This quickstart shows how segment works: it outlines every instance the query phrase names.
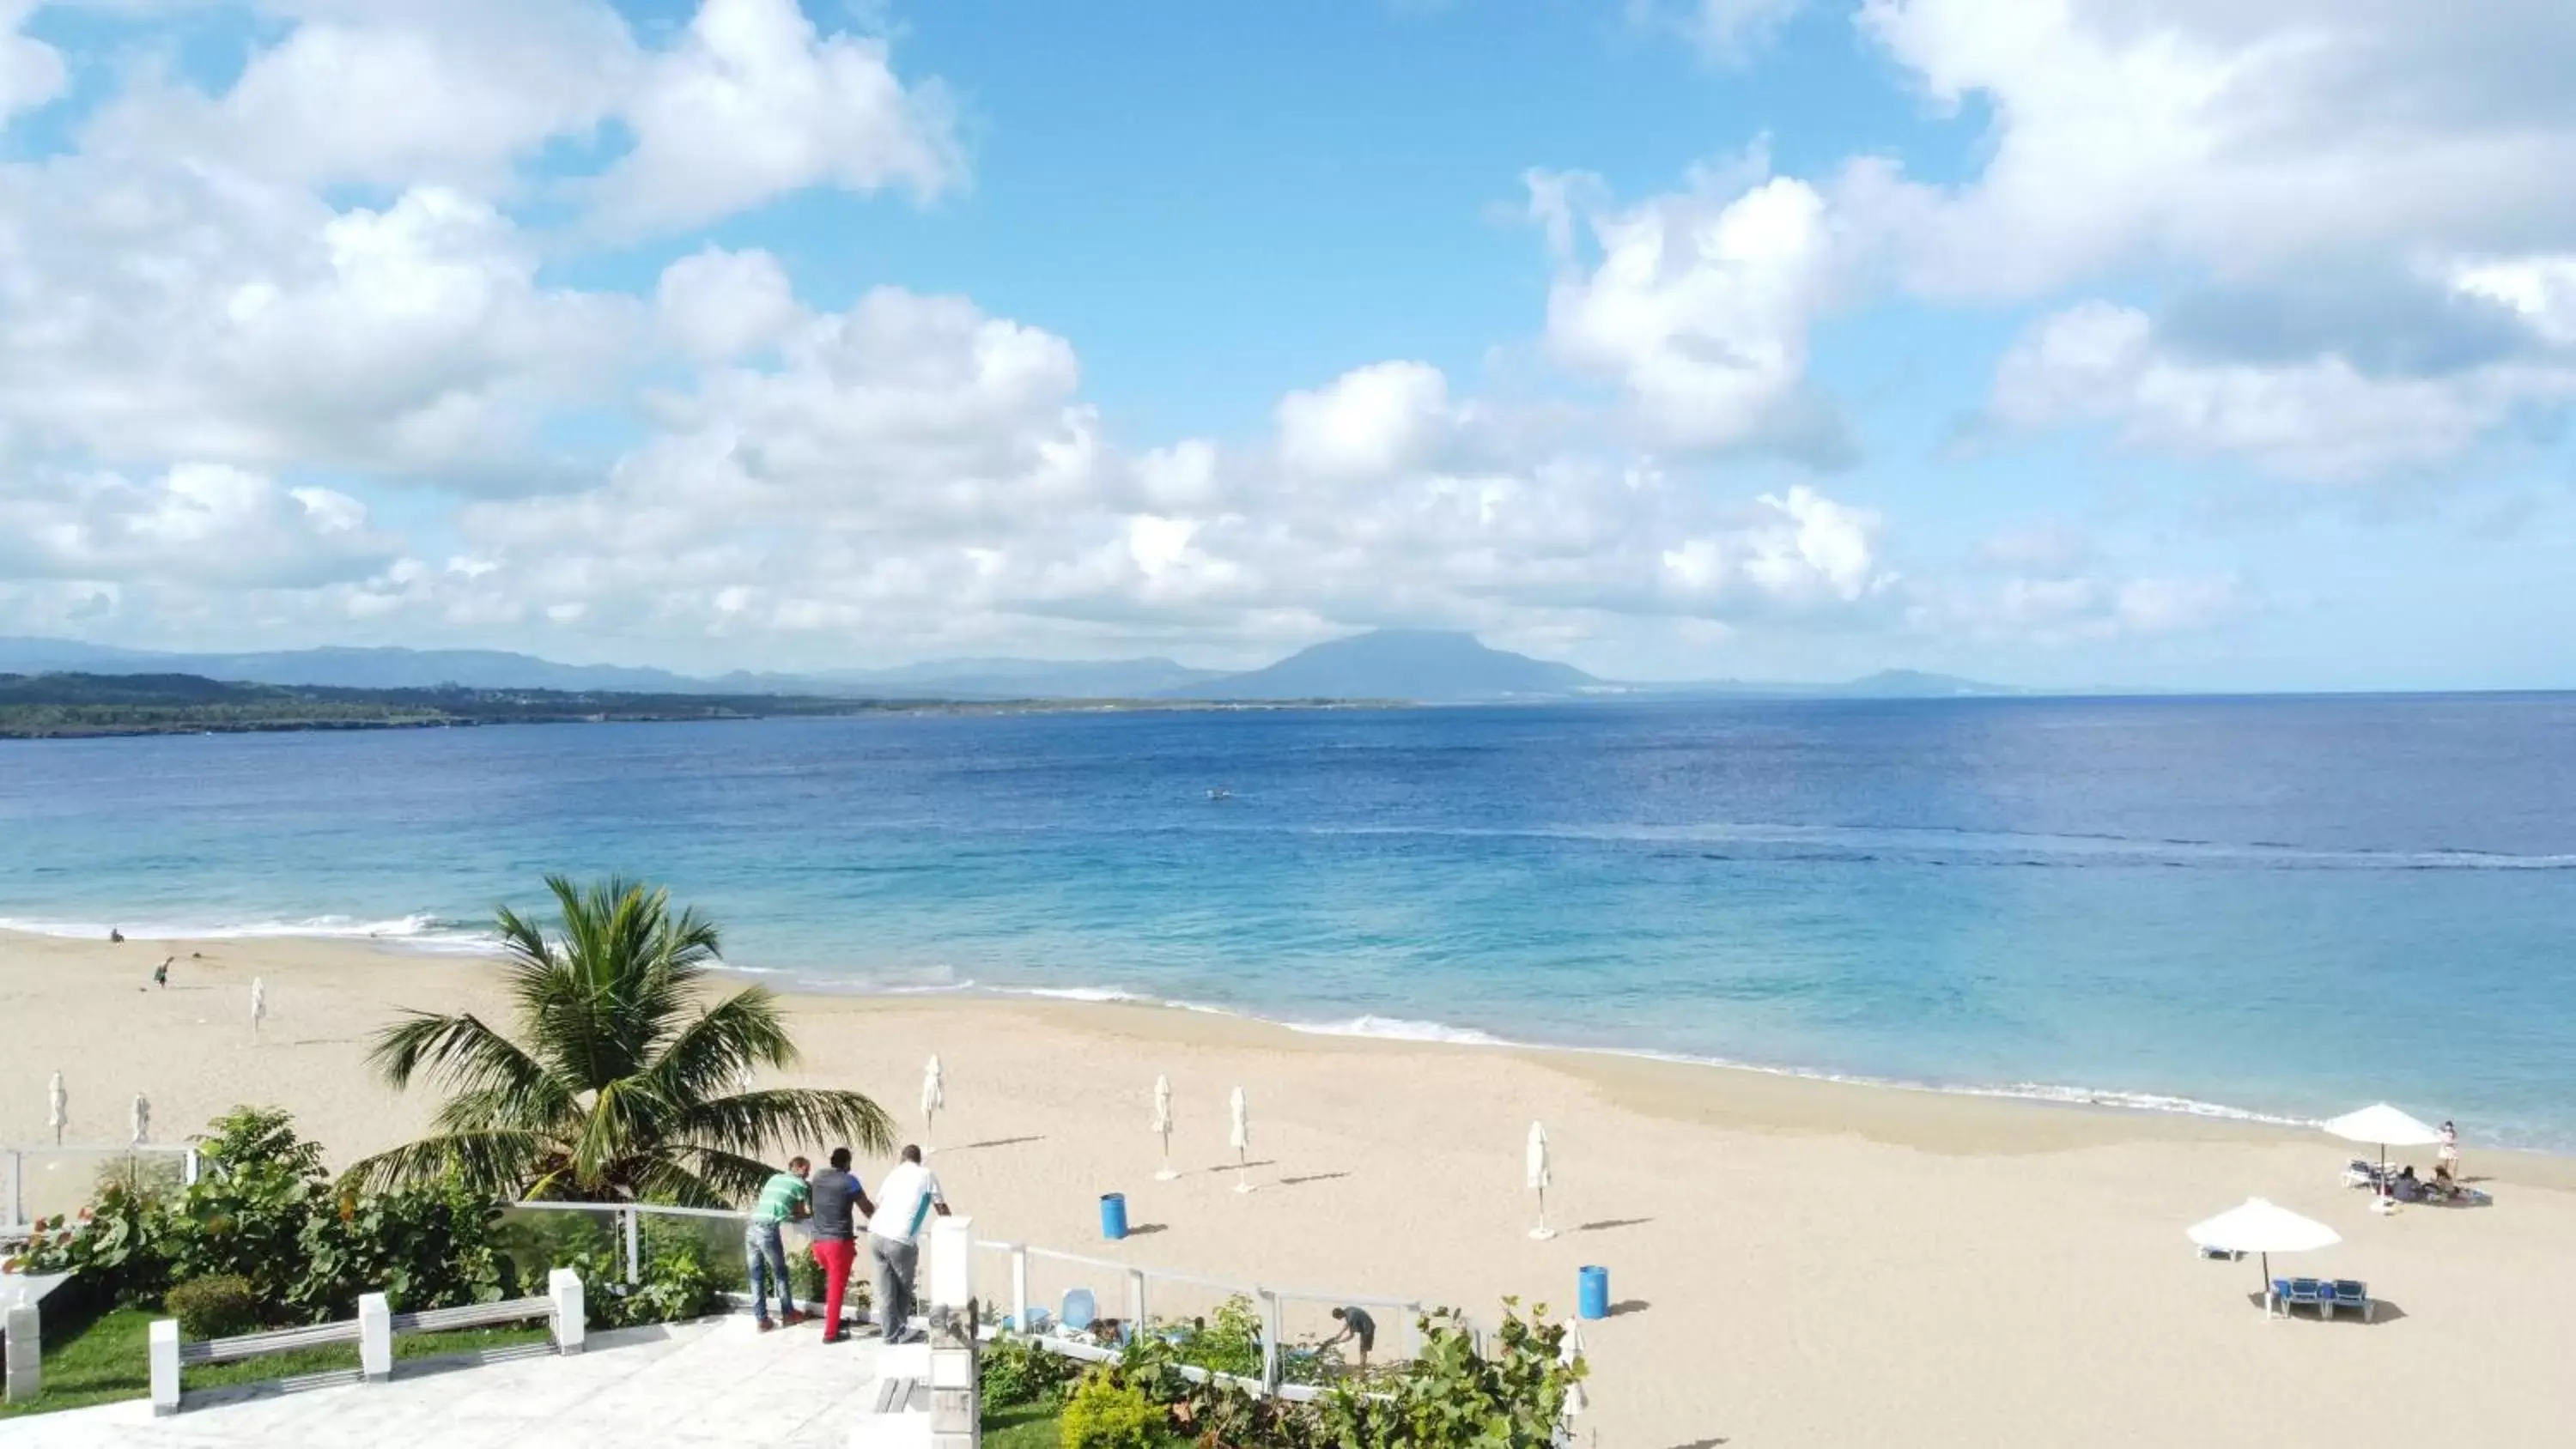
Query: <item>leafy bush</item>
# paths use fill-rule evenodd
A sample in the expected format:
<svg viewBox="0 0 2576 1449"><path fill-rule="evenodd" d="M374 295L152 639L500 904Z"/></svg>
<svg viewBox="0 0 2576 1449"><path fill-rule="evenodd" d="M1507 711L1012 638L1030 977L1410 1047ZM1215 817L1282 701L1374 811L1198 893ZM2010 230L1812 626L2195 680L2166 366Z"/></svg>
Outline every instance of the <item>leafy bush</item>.
<svg viewBox="0 0 2576 1449"><path fill-rule="evenodd" d="M1026 1339L1005 1337L994 1340L979 1356L979 1381L981 1398L988 1407L1005 1408L1027 1403L1052 1403L1081 1375L1078 1362L1040 1349Z"/></svg>
<svg viewBox="0 0 2576 1449"><path fill-rule="evenodd" d="M1143 1389L1127 1381L1117 1370L1103 1366L1085 1374L1067 1401L1060 1421L1061 1449L1153 1449L1158 1432L1168 1420L1168 1411L1148 1398Z"/></svg>
<svg viewBox="0 0 2576 1449"><path fill-rule="evenodd" d="M170 1289L165 1298L165 1310L179 1322L183 1336L195 1340L227 1337L252 1331L260 1326L260 1302L247 1278L226 1274L188 1280Z"/></svg>
<svg viewBox="0 0 2576 1449"><path fill-rule="evenodd" d="M213 1124L199 1151L204 1170L198 1182L176 1193L156 1191L141 1175L109 1181L79 1224L53 1220L49 1235L26 1255L32 1271L77 1271L84 1286L134 1308L156 1304L170 1283L233 1277L247 1283L259 1318L269 1321L325 1321L350 1317L360 1294L382 1289L399 1312L455 1305L501 1297L506 1273L496 1249L493 1207L451 1187L363 1195L338 1191L326 1175L319 1146L299 1139L285 1113L239 1107Z"/></svg>
<svg viewBox="0 0 2576 1449"><path fill-rule="evenodd" d="M1235 1294L1220 1305L1211 1320L1195 1328L1179 1345L1179 1358L1185 1363L1213 1371L1256 1378L1262 1371L1261 1318L1251 1298Z"/></svg>
<svg viewBox="0 0 2576 1449"><path fill-rule="evenodd" d="M705 1316L719 1309L722 1294L739 1281L740 1258L732 1255L711 1263L705 1243L689 1230L648 1216L639 1230L641 1257L640 1283L627 1284L622 1250L613 1243L574 1255L569 1264L584 1279L586 1314L592 1327L613 1328L678 1321Z"/></svg>
<svg viewBox="0 0 2576 1449"><path fill-rule="evenodd" d="M1461 1317L1446 1309L1424 1317L1422 1354L1397 1373L1372 1381L1365 1396L1346 1387L1317 1405L1323 1442L1349 1449L1544 1449L1553 1443L1568 1394L1587 1373L1587 1364L1564 1354L1565 1327L1542 1322L1543 1306L1524 1319L1516 1300L1506 1299L1504 1316L1489 1357Z"/></svg>

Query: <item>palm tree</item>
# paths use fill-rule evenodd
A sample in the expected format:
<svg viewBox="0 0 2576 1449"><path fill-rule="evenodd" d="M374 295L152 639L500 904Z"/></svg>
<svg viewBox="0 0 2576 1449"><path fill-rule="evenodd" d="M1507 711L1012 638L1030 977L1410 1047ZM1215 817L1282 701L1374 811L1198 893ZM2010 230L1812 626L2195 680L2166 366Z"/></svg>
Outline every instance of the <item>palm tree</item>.
<svg viewBox="0 0 2576 1449"><path fill-rule="evenodd" d="M755 1193L770 1171L760 1157L790 1148L843 1145L884 1152L894 1139L889 1115L863 1093L812 1089L747 1089L755 1068L787 1068L798 1059L773 994L756 986L713 1000L708 975L718 956L718 928L692 908L672 915L665 891L614 878L584 887L556 875L546 881L560 907L563 933L557 942L506 906L496 913L519 1027L515 1041L473 1014L413 1013L378 1034L369 1059L398 1091L423 1077L449 1094L429 1137L354 1164L349 1177L368 1187L453 1179L494 1194L578 1200L649 1200L699 1206L728 1205Z"/></svg>

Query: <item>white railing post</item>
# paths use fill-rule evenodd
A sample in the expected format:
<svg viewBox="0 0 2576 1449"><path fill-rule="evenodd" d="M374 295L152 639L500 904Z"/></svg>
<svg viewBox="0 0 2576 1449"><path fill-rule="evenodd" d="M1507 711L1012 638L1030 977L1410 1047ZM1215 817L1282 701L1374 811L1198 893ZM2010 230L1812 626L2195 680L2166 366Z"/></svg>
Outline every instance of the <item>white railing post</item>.
<svg viewBox="0 0 2576 1449"><path fill-rule="evenodd" d="M1276 1294L1266 1289L1257 1289L1263 1312L1262 1390L1266 1396L1276 1396L1281 1383L1284 1360L1282 1343L1283 1317L1281 1301Z"/></svg>
<svg viewBox="0 0 2576 1449"><path fill-rule="evenodd" d="M1024 1244L1012 1244L1010 1248L1011 1291L1015 1326L1021 1334L1028 1335L1034 1332L1030 1315L1028 1250Z"/></svg>
<svg viewBox="0 0 2576 1449"><path fill-rule="evenodd" d="M148 1351L150 1398L153 1414L160 1416L178 1413L181 1404L180 1345L180 1327L176 1319L165 1319L151 1321L148 1330Z"/></svg>
<svg viewBox="0 0 2576 1449"><path fill-rule="evenodd" d="M197 1149L192 1146L185 1149L183 1157L183 1186L194 1186L200 1179L200 1157Z"/></svg>
<svg viewBox="0 0 2576 1449"><path fill-rule="evenodd" d="M32 1400L41 1388L41 1345L39 1312L35 1304L20 1304L9 1308L5 1320L5 1363L0 1365L0 1400L13 1403Z"/></svg>
<svg viewBox="0 0 2576 1449"><path fill-rule="evenodd" d="M1147 1282L1145 1272L1140 1269L1130 1269L1127 1274L1127 1306L1129 1320L1136 1335L1141 1338L1145 1330L1147 1311Z"/></svg>
<svg viewBox="0 0 2576 1449"><path fill-rule="evenodd" d="M622 1209L624 1254L627 1283L631 1286L641 1285L640 1230L640 1215L633 1207Z"/></svg>
<svg viewBox="0 0 2576 1449"><path fill-rule="evenodd" d="M1419 1359L1422 1347L1421 1323L1424 1312L1421 1302L1411 1302L1405 1308L1408 1350L1407 1357L1411 1359Z"/></svg>
<svg viewBox="0 0 2576 1449"><path fill-rule="evenodd" d="M555 1343L560 1354L570 1355L582 1352L586 1336L586 1313L583 1282L573 1269L560 1267L551 1270L548 1279L548 1296L552 1301L552 1324Z"/></svg>
<svg viewBox="0 0 2576 1449"><path fill-rule="evenodd" d="M392 1376L393 1353L392 1314L387 1296L380 1291L361 1294L357 1306L361 1378L368 1382L387 1382Z"/></svg>

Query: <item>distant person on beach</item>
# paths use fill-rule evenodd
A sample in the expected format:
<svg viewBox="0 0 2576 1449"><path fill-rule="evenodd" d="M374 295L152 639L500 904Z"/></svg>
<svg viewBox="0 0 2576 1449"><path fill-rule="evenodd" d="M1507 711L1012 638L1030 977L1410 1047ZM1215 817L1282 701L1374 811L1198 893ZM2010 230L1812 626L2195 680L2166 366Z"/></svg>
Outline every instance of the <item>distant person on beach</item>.
<svg viewBox="0 0 2576 1449"><path fill-rule="evenodd" d="M175 956L165 956L155 969L152 976L154 985L158 988L167 988L170 967L175 960Z"/></svg>
<svg viewBox="0 0 2576 1449"><path fill-rule="evenodd" d="M1357 1352L1357 1368L1363 1372L1367 1370L1376 1332L1375 1320L1366 1310L1357 1306L1345 1306L1332 1309L1331 1317L1341 1324L1341 1329L1320 1346L1329 1348L1346 1341L1354 1342Z"/></svg>
<svg viewBox="0 0 2576 1449"><path fill-rule="evenodd" d="M2440 1141L2437 1151L2437 1173L2457 1179L2459 1175L2459 1156L2456 1127L2452 1121L2446 1119L2440 1126Z"/></svg>
<svg viewBox="0 0 2576 1449"><path fill-rule="evenodd" d="M120 928L112 927L109 938L112 943L121 944L125 939Z"/></svg>
<svg viewBox="0 0 2576 1449"><path fill-rule="evenodd" d="M923 1165L920 1147L909 1144L902 1149L900 1164L880 1182L880 1203L871 1211L869 1223L877 1312L885 1342L902 1342L916 1304L915 1287L920 1237L933 1213L945 1217L950 1211L937 1178Z"/></svg>
<svg viewBox="0 0 2576 1449"><path fill-rule="evenodd" d="M781 1323L791 1326L803 1321L795 1303L781 1232L786 1221L805 1219L811 1212L810 1161L798 1155L763 1185L745 1233L745 1250L758 1331L769 1332L773 1326L768 1307L771 1285L774 1281Z"/></svg>
<svg viewBox="0 0 2576 1449"><path fill-rule="evenodd" d="M808 1184L814 1240L810 1249L825 1278L823 1342L834 1343L845 1337L840 1315L855 1257L855 1218L872 1214L874 1210L859 1179L848 1170L852 1155L846 1146L831 1151L828 1168L813 1175Z"/></svg>

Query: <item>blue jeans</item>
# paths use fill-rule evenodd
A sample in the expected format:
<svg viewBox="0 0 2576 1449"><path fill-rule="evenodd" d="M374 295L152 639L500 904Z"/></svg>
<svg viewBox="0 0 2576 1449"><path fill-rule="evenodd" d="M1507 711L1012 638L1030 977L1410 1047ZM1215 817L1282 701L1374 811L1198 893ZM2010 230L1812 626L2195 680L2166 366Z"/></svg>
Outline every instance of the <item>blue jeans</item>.
<svg viewBox="0 0 2576 1449"><path fill-rule="evenodd" d="M770 1321L768 1303L770 1286L774 1282L777 1301L782 1318L794 1312L793 1292L779 1224L775 1222L754 1221L745 1229L744 1246L756 1317L762 1324Z"/></svg>

